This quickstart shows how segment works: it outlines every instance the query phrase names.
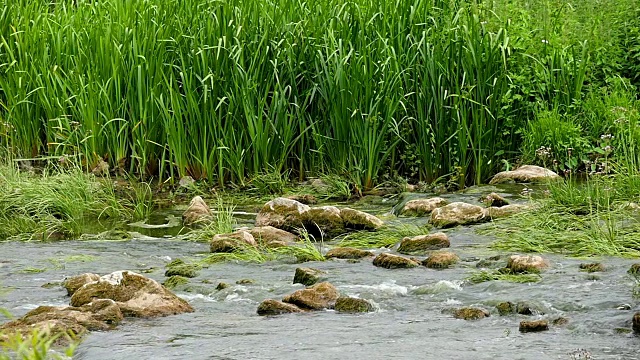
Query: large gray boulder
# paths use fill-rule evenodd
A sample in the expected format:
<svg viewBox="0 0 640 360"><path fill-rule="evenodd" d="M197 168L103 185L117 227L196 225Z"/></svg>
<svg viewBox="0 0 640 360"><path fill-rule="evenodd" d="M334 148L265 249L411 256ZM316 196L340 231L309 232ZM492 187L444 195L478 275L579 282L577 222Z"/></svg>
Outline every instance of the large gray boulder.
<svg viewBox="0 0 640 360"><path fill-rule="evenodd" d="M514 170L501 172L497 174L491 179L490 184L496 184L509 182L526 183L540 183L552 180L556 180L561 178L558 174L548 169L542 167L531 165L525 165Z"/></svg>

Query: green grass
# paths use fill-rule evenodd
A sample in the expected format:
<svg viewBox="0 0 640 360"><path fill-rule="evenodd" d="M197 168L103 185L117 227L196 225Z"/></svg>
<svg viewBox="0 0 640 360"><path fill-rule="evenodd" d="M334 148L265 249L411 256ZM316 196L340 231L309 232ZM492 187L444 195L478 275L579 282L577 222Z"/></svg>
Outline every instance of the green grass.
<svg viewBox="0 0 640 360"><path fill-rule="evenodd" d="M29 333L24 335L16 333L7 335L0 333L0 360L10 360L14 359L29 360L41 360L50 359L57 360L68 359L72 357L79 342L65 333L53 334L44 330L35 329ZM69 345L61 349L55 349L55 343L66 337Z"/></svg>
<svg viewBox="0 0 640 360"><path fill-rule="evenodd" d="M384 227L374 232L366 231L360 231L351 233L339 238L338 246L345 247L349 247L369 249L373 248L390 247L401 241L405 237L410 237L419 235L423 235L429 232L429 228L410 224L404 224L400 225L392 225Z"/></svg>
<svg viewBox="0 0 640 360"><path fill-rule="evenodd" d="M424 0L323 0L312 3L289 0L262 1L172 0L37 1L17 0L0 5L0 145L19 158L43 157L55 161L66 155L88 171L102 158L115 170L143 178L176 179L186 175L221 185L253 186L260 191L281 192L280 176L297 178L328 173L348 174L358 191L369 190L393 172L430 182L447 175L460 184L480 183L501 168L501 159L513 160L529 118L539 111L558 109L563 113L580 113L586 85L605 86L605 79L621 76L637 81L640 13L636 0L589 0L569 6L554 0L533 3L522 0L493 2Z"/></svg>
<svg viewBox="0 0 640 360"><path fill-rule="evenodd" d="M195 241L210 241L215 235L232 233L237 223L233 216L233 213L236 207L231 203L226 203L221 196L216 199L216 206L212 210L214 214L212 221L207 223L202 226L191 231L184 236L188 239Z"/></svg>
<svg viewBox="0 0 640 360"><path fill-rule="evenodd" d="M484 282L493 281L502 281L518 283L530 283L539 282L543 278L538 274L531 274L527 273L515 274L498 270L492 271L477 271L472 273L464 279L471 284L476 284Z"/></svg>

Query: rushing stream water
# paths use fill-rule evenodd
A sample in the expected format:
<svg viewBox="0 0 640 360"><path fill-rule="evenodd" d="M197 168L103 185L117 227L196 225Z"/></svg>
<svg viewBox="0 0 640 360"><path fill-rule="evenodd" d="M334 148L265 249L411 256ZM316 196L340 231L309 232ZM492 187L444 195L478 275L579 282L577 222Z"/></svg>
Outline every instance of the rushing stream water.
<svg viewBox="0 0 640 360"><path fill-rule="evenodd" d="M447 232L451 241L451 249L463 260L452 269L436 270L424 268L390 270L374 267L369 260L312 262L302 265L328 271L328 279L343 294L371 300L378 309L372 313L352 315L327 311L266 317L256 315L257 305L266 298L279 299L303 286L291 284L295 268L301 265L278 262L260 264L218 263L202 270L199 276L191 281L196 291L177 293L192 304L196 312L154 319L127 319L115 331L90 333L76 351L76 359L383 359L586 359L575 354L579 348L588 351L593 359L640 359L640 337L615 330L624 327L629 328L632 315L639 303L632 296L633 281L625 272L634 261L616 258L601 258L608 270L595 276L579 271L578 266L583 261L555 255L546 256L553 264L538 283L522 284L494 281L472 285L462 282L475 268L477 260L498 253L487 248L492 238L476 235L472 227L458 227ZM66 277L86 272L104 274L123 269L140 272L160 282L164 281L164 265L173 258L191 259L205 256L209 244L181 241L172 236L161 237L158 229L151 229L155 237L138 234L130 241L70 241L50 243L0 242L0 306L19 316L40 305L68 305L69 299L61 286L43 287L43 284L60 282ZM544 313L545 318L567 317L570 323L539 333L520 333L517 326L522 319L542 317L518 315L499 316L494 306L501 301L526 301ZM491 311L491 317L475 321L458 320L444 309L474 304ZM370 211L381 213L391 211L391 204L369 207ZM231 287L221 290L214 289L219 282L230 283ZM236 280L251 279L254 283L238 285ZM619 309L622 304L630 304L630 310ZM245 216L240 223L244 225L251 216ZM175 229L165 229L165 233L175 234ZM375 253L389 250L376 248ZM473 193L468 199L478 199ZM35 274L35 269L47 269Z"/></svg>

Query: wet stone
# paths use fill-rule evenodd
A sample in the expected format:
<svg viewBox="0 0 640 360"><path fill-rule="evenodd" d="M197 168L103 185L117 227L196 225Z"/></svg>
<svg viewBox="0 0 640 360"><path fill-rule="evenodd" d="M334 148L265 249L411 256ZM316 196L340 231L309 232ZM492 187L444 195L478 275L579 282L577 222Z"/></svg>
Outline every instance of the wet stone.
<svg viewBox="0 0 640 360"><path fill-rule="evenodd" d="M491 193L485 196L480 199L486 206L491 207L501 207L507 205L509 205L509 202L504 198L498 194L494 192Z"/></svg>
<svg viewBox="0 0 640 360"><path fill-rule="evenodd" d="M441 251L443 252L435 252L433 253L421 263L428 268L437 269L444 269L456 264L459 260L459 257L455 254L451 252Z"/></svg>
<svg viewBox="0 0 640 360"><path fill-rule="evenodd" d="M569 319L565 317L558 317L552 320L552 324L555 326L563 326L568 324L569 323Z"/></svg>
<svg viewBox="0 0 640 360"><path fill-rule="evenodd" d="M187 278L193 278L198 276L198 272L199 266L191 264L186 264L182 263L184 264L179 264L168 267L165 272L165 277L179 276Z"/></svg>
<svg viewBox="0 0 640 360"><path fill-rule="evenodd" d="M629 274L635 276L640 276L640 263L635 263L634 265L633 263L628 271Z"/></svg>
<svg viewBox="0 0 640 360"><path fill-rule="evenodd" d="M241 285L247 285L254 284L255 282L254 280L250 279L241 279L236 281L236 284Z"/></svg>
<svg viewBox="0 0 640 360"><path fill-rule="evenodd" d="M188 284L189 282L188 278L178 275L175 275L171 276L163 282L163 286L164 286L169 289L173 290L180 286Z"/></svg>
<svg viewBox="0 0 640 360"><path fill-rule="evenodd" d="M302 309L315 310L319 310L329 308L333 308L337 299L339 296L337 289L331 284L327 282L321 282L309 288L299 290L287 296L283 300L283 302L295 305Z"/></svg>
<svg viewBox="0 0 640 360"><path fill-rule="evenodd" d="M376 230L384 225L383 221L375 216L361 211L348 208L343 208L340 213L343 220L346 226L351 229L360 230Z"/></svg>
<svg viewBox="0 0 640 360"><path fill-rule="evenodd" d="M321 280L326 274L326 272L317 269L309 268L297 268L294 275L293 284L298 284L296 283L302 284L306 286L311 286L315 284Z"/></svg>
<svg viewBox="0 0 640 360"><path fill-rule="evenodd" d="M257 314L263 316L269 316L285 314L290 313L299 313L304 311L297 306L290 304L286 303L272 299L267 299L260 303L257 310Z"/></svg>
<svg viewBox="0 0 640 360"><path fill-rule="evenodd" d="M516 313L516 305L510 302L502 302L495 306L498 311L499 315L503 316L512 314Z"/></svg>
<svg viewBox="0 0 640 360"><path fill-rule="evenodd" d="M375 255L372 252L354 248L344 247L337 247L339 248L334 248L329 251L325 256L328 260L330 258L345 259L359 259L367 257L371 257Z"/></svg>
<svg viewBox="0 0 640 360"><path fill-rule="evenodd" d="M507 268L514 273L538 273L549 266L546 260L540 256L532 255L512 255L508 261Z"/></svg>
<svg viewBox="0 0 640 360"><path fill-rule="evenodd" d="M447 205L449 201L439 197L434 198L410 200L405 204L400 213L401 215L412 216L422 216L431 214L431 212L437 208Z"/></svg>
<svg viewBox="0 0 640 360"><path fill-rule="evenodd" d="M69 278L64 281L63 285L67 291L67 295L71 296L80 288L86 284L96 281L101 277L97 274L89 273L85 273L80 275Z"/></svg>
<svg viewBox="0 0 640 360"><path fill-rule="evenodd" d="M216 287L216 290L222 290L228 288L230 285L229 284L224 282L220 282Z"/></svg>
<svg viewBox="0 0 640 360"><path fill-rule="evenodd" d="M634 314L632 321L632 328L636 333L640 334L640 312L638 312Z"/></svg>
<svg viewBox="0 0 640 360"><path fill-rule="evenodd" d="M211 211L209 207L204 200L199 196L195 196L191 201L188 207L182 215L183 223L185 226L189 226L204 223L209 221L212 219L212 215Z"/></svg>
<svg viewBox="0 0 640 360"><path fill-rule="evenodd" d="M336 302L335 306L335 310L339 312L355 313L370 312L374 311L373 305L368 301L363 299L350 297L339 297Z"/></svg>
<svg viewBox="0 0 640 360"><path fill-rule="evenodd" d="M511 182L524 183L543 183L552 180L562 179L559 175L552 171L538 166L528 165L524 165L515 170L501 172L495 175L491 180L489 184L495 184Z"/></svg>
<svg viewBox="0 0 640 360"><path fill-rule="evenodd" d="M411 237L406 237L402 240L398 249L398 253L407 254L424 253L431 250L435 250L450 247L450 242L447 235L441 232L436 233Z"/></svg>
<svg viewBox="0 0 640 360"><path fill-rule="evenodd" d="M380 253L373 261L373 265L379 267L390 269L411 268L417 267L420 263L412 259L407 258L400 256L387 253Z"/></svg>
<svg viewBox="0 0 640 360"><path fill-rule="evenodd" d="M579 265L579 269L586 272L590 273L595 272L602 272L606 270L605 266L601 263L583 263Z"/></svg>
<svg viewBox="0 0 640 360"><path fill-rule="evenodd" d="M545 331L549 329L548 322L547 320L536 320L534 321L521 321L519 325L519 331L524 333L529 332L536 332Z"/></svg>
<svg viewBox="0 0 640 360"><path fill-rule="evenodd" d="M521 315L528 315L526 316L535 315L544 315L544 312L539 309L535 306L526 302L518 302L516 306L516 312Z"/></svg>
<svg viewBox="0 0 640 360"><path fill-rule="evenodd" d="M490 316L488 311L480 308L470 307L462 307L464 308L454 309L453 316L458 319L469 320L478 320Z"/></svg>

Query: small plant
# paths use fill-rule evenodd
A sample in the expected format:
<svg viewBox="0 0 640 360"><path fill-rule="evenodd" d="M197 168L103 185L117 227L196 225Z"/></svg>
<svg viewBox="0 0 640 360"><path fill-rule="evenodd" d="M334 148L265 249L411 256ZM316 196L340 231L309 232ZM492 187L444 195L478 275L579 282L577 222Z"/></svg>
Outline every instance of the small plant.
<svg viewBox="0 0 640 360"><path fill-rule="evenodd" d="M193 230L187 235L187 239L198 241L210 241L214 235L231 233L236 225L236 221L233 215L235 208L234 204L225 204L224 200L219 196L216 200L216 206L214 211L213 209L213 220L205 224L201 227Z"/></svg>

